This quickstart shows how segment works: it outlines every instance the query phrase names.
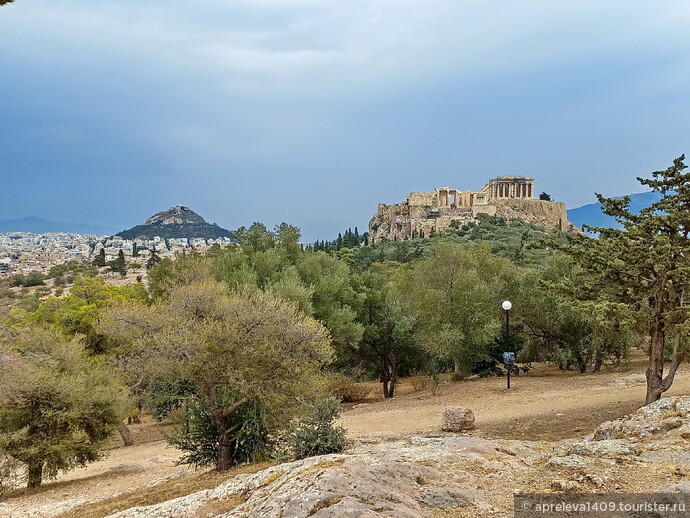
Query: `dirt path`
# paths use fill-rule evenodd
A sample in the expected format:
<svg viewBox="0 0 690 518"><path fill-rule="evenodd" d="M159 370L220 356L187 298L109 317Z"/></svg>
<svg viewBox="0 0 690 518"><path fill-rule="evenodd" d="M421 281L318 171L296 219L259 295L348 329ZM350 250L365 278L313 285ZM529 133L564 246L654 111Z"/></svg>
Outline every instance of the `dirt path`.
<svg viewBox="0 0 690 518"><path fill-rule="evenodd" d="M637 357L624 372L607 372L590 375L559 371L552 367L540 366L526 375L512 378L511 389L506 391L505 378L489 378L453 383L448 381L441 386L440 395L432 395L430 391L413 392L410 385L401 384L400 395L390 401L379 400L350 409L342 413L342 423L351 438L369 435L391 437L414 434L426 434L440 431L441 413L445 407L452 404L466 407L472 410L476 418L476 429L473 434L491 438L538 440L555 440L586 435L603 422L626 415L644 404L645 384L621 388L607 384L617 378L644 371L643 359ZM690 370L687 366L677 374L672 389L665 395L690 394Z"/></svg>

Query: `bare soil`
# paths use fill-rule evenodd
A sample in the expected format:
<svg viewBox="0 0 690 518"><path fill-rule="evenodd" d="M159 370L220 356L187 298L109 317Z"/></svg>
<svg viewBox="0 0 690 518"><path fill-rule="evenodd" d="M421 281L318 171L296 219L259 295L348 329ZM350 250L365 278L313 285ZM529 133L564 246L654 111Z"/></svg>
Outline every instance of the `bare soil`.
<svg viewBox="0 0 690 518"><path fill-rule="evenodd" d="M506 389L506 379L495 377L456 382L444 380L436 396L428 390L415 392L410 381L402 380L395 398L387 400L377 398L358 405L349 405L342 415L342 424L352 439L362 436L397 437L415 434L432 434L441 431L441 414L447 405L459 405L471 409L476 419L474 435L490 438L550 441L583 436L592 432L600 423L629 414L644 404L646 386L642 384L626 387L607 385L610 381L634 373L644 373L646 359L638 353L629 363L615 367L605 367L597 374L585 375L570 371L561 371L550 365L538 365L529 373L511 377L511 389ZM687 366L679 371L672 387L665 395L690 394L690 370ZM379 384L372 384L372 392L380 390Z"/></svg>
<svg viewBox="0 0 690 518"><path fill-rule="evenodd" d="M512 378L511 389L507 391L505 378L489 378L455 382L445 379L436 396L428 389L415 391L410 380L402 380L395 398L387 400L375 397L357 405L344 405L341 421L351 439L368 436L395 438L416 434L432 436L441 432L441 412L450 404L465 406L475 412L476 428L471 434L489 438L550 441L587 435L603 422L626 415L644 404L645 384L627 387L611 386L608 382L632 373L644 373L645 359L640 354L626 365L605 368L599 373L588 375L560 371L551 366L539 365L529 373ZM33 491L17 490L5 496L0 504L0 516L52 516L97 518L132 506L153 504L216 485L242 471L257 470L265 466L242 467L237 471L221 474L208 470L195 471L177 464L181 452L167 446L160 428L148 418L141 423L130 426L136 441L135 446L123 447L118 436L107 450L106 458L89 466L69 472ZM690 368L680 369L669 395L690 394ZM643 478L653 480L667 478L670 474L660 472L658 477L646 472ZM380 384L371 383L372 395L380 390ZM610 489L630 488L626 483Z"/></svg>

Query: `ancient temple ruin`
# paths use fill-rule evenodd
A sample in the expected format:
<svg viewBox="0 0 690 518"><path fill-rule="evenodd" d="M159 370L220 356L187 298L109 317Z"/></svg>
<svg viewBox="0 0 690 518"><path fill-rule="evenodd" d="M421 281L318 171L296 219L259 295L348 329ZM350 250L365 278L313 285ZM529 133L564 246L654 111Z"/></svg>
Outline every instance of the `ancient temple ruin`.
<svg viewBox="0 0 690 518"><path fill-rule="evenodd" d="M371 244L385 240L403 240L445 232L460 224L477 219L479 214L504 217L508 220L517 219L556 229L577 231L567 220L565 203L539 200L535 198L534 178L517 176L499 176L491 179L477 192L446 187L438 187L432 192L411 192L405 202L391 205L379 204L378 211L371 220L369 226L369 237Z"/></svg>
<svg viewBox="0 0 690 518"><path fill-rule="evenodd" d="M534 182L534 178L511 176L494 177L486 184L482 188L482 192L486 195L488 200L495 199L505 199L514 198L529 199L533 198Z"/></svg>

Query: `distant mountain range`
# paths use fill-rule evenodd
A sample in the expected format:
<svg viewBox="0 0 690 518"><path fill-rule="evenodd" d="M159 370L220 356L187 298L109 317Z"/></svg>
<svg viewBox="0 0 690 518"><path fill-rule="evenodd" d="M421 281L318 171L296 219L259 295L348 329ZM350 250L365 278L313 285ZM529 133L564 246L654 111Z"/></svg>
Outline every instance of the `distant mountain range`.
<svg viewBox="0 0 690 518"><path fill-rule="evenodd" d="M220 227L216 224L209 224L199 215L187 207L178 205L165 211L160 212L150 217L142 224L116 234L125 239L135 239L139 237L144 237L151 239L158 236L164 239L179 238L195 238L216 239L224 237L233 238L232 233L228 230Z"/></svg>
<svg viewBox="0 0 690 518"><path fill-rule="evenodd" d="M116 233L117 229L112 227L80 223L59 222L51 221L38 217L26 217L28 218L15 219L0 221L0 233L27 232L39 234L46 233L56 233L60 232L84 234L107 235L112 235Z"/></svg>
<svg viewBox="0 0 690 518"><path fill-rule="evenodd" d="M602 213L600 203L597 202L572 209L567 211L569 221L579 228L585 224L595 227L621 228L622 226L613 218ZM630 194L631 201L629 206L633 213L637 213L642 209L650 206L661 198L661 194L657 192L646 192ZM623 197L616 197L619 199Z"/></svg>

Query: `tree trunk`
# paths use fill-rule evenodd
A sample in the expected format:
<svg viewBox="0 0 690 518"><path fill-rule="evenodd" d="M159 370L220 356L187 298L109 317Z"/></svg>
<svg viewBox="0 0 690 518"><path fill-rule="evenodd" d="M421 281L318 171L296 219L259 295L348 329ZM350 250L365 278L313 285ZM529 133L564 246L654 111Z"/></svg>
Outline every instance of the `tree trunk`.
<svg viewBox="0 0 690 518"><path fill-rule="evenodd" d="M234 463L233 457L234 453L234 448L235 446L229 431L222 431L219 436L219 442L216 466L216 470L219 472L223 472L233 467Z"/></svg>
<svg viewBox="0 0 690 518"><path fill-rule="evenodd" d="M663 355L664 341L665 337L663 327L663 322L657 321L652 325L650 332L649 356L648 367L646 371L647 385L647 389L645 406L660 399L663 392L662 384L663 380L663 375L664 359Z"/></svg>
<svg viewBox="0 0 690 518"><path fill-rule="evenodd" d="M122 420L118 425L117 429L121 436L123 440L125 446L130 446L134 444L134 441L131 432L125 423Z"/></svg>
<svg viewBox="0 0 690 518"><path fill-rule="evenodd" d="M33 462L28 464L28 479L27 488L30 489L39 487L41 485L42 481L43 462Z"/></svg>
<svg viewBox="0 0 690 518"><path fill-rule="evenodd" d="M682 336L680 332L676 331L670 367L667 375L663 378L661 386L662 393L669 390L674 380L678 368L684 359L685 354L681 347Z"/></svg>
<svg viewBox="0 0 690 518"><path fill-rule="evenodd" d="M454 365L454 374L458 376L461 372L461 363L459 357L453 356L452 358Z"/></svg>

